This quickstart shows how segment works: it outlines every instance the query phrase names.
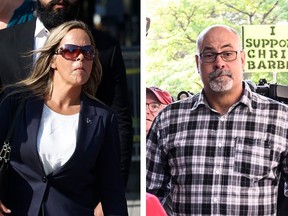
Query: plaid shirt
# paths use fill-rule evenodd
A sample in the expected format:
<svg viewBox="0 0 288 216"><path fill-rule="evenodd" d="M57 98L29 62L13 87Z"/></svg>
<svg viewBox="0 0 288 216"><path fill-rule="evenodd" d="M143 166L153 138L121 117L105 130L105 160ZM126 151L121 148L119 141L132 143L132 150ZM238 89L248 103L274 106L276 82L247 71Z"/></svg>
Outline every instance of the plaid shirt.
<svg viewBox="0 0 288 216"><path fill-rule="evenodd" d="M147 138L147 160L146 187L147 191L157 196L162 203L171 191L174 215L246 215L276 215L277 203L278 183L281 171L286 176L288 172L287 158L288 134L288 107L251 91L245 82L244 92L240 101L233 105L226 114L222 116L210 107L203 96L203 92L185 100L173 103L164 108L155 119Z"/></svg>

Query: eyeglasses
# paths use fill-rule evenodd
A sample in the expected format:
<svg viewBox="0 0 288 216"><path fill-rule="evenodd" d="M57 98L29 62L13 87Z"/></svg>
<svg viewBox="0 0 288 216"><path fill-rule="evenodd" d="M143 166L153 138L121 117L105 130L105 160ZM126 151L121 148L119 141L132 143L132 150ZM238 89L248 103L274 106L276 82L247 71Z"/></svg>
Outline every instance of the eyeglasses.
<svg viewBox="0 0 288 216"><path fill-rule="evenodd" d="M239 51L224 51L219 53L211 52L201 53L200 56L201 60L206 63L211 63L215 62L218 55L222 58L223 61L227 62L231 62L235 60L236 60L238 52L241 52L241 50Z"/></svg>
<svg viewBox="0 0 288 216"><path fill-rule="evenodd" d="M73 60L75 61L81 52L83 54L85 59L88 60L93 60L93 59L95 56L95 50L93 45L78 46L76 45L70 44L66 44L64 45L55 51L56 56L57 55L60 55L67 60Z"/></svg>
<svg viewBox="0 0 288 216"><path fill-rule="evenodd" d="M148 105L148 109L152 112L157 112L159 109L161 105L161 104L156 102L152 102L150 103L146 103L146 108Z"/></svg>

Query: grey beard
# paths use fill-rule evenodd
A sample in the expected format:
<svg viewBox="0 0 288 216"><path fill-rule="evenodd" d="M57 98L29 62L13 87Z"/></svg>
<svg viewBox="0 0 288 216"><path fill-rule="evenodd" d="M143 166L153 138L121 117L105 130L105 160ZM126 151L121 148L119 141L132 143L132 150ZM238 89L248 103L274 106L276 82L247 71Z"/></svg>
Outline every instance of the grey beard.
<svg viewBox="0 0 288 216"><path fill-rule="evenodd" d="M215 92L222 92L227 91L231 89L232 89L233 83L232 75L230 71L228 70L216 70L211 73L209 77L210 79L209 84L211 89ZM220 75L226 75L226 77L221 77L219 78ZM227 81L227 76L229 77Z"/></svg>
<svg viewBox="0 0 288 216"><path fill-rule="evenodd" d="M215 92L224 92L232 89L233 83L233 79L231 78L228 79L230 80L225 80L225 82L222 78L218 78L218 80L213 80L209 82L210 88Z"/></svg>

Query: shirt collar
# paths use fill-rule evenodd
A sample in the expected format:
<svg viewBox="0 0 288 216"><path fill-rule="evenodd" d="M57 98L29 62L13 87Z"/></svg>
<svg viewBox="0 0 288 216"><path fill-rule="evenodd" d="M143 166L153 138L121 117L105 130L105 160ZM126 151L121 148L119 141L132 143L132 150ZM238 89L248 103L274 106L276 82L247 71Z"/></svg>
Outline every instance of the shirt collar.
<svg viewBox="0 0 288 216"><path fill-rule="evenodd" d="M241 104L245 105L249 108L250 112L254 109L253 106L252 94L253 94L248 84L244 81L243 82L243 92L242 96L239 101L235 103L235 104L231 106L230 110L232 110L231 108L236 106L241 103ZM199 106L203 105L209 108L210 109L212 109L209 105L205 97L204 93L204 89L202 89L200 93L192 107L192 110L194 110L198 108Z"/></svg>
<svg viewBox="0 0 288 216"><path fill-rule="evenodd" d="M249 108L250 112L255 109L254 105L255 105L253 98L253 94L251 89L247 83L248 82L243 81L243 94L238 103L241 103L245 105Z"/></svg>
<svg viewBox="0 0 288 216"><path fill-rule="evenodd" d="M39 18L37 18L36 22L36 26L35 30L34 37L48 37L48 36L50 33L48 29L46 28L45 27L43 23L41 22Z"/></svg>

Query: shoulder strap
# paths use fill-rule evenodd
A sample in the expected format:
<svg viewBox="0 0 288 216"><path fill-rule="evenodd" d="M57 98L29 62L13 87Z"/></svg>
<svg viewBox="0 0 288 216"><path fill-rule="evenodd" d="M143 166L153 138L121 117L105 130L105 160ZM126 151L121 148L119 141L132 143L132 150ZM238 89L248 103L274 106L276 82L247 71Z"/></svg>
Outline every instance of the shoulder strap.
<svg viewBox="0 0 288 216"><path fill-rule="evenodd" d="M16 123L23 108L25 103L23 100L18 106L15 113L11 124L8 131L6 138L5 143L9 143L13 133Z"/></svg>

